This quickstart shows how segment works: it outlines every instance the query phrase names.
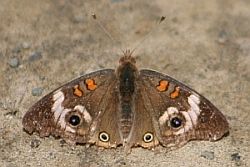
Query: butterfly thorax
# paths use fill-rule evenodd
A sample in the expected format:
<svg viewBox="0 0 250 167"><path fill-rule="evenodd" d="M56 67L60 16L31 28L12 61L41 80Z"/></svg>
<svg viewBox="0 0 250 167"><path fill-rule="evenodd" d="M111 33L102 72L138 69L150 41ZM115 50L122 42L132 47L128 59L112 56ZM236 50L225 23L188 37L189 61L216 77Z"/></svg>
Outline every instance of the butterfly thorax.
<svg viewBox="0 0 250 167"><path fill-rule="evenodd" d="M120 119L120 126L121 134L124 140L126 141L130 134L133 122L134 114L133 108L134 104L134 95L136 91L136 86L135 82L138 76L138 71L135 65L136 61L135 60L131 55L131 51L125 51L123 56L120 60L120 64L116 72L119 83L119 98L120 106L119 111Z"/></svg>

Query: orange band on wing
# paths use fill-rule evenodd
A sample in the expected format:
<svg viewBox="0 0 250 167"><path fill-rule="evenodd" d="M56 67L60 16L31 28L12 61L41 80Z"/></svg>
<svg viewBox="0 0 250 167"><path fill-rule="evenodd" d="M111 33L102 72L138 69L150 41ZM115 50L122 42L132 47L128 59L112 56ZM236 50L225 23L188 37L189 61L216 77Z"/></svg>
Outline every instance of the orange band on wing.
<svg viewBox="0 0 250 167"><path fill-rule="evenodd" d="M83 92L80 86L79 88L79 85L75 85L74 88L74 93L73 91L74 95L75 95L79 97L81 97L83 94Z"/></svg>
<svg viewBox="0 0 250 167"><path fill-rule="evenodd" d="M170 95L171 98L173 99L178 97L180 93L180 88L179 87L175 87L175 89Z"/></svg>
<svg viewBox="0 0 250 167"><path fill-rule="evenodd" d="M94 81L93 79L86 79L85 82L88 90L94 90L98 87L97 86Z"/></svg>
<svg viewBox="0 0 250 167"><path fill-rule="evenodd" d="M166 91L168 88L169 82L165 80L161 80L159 83L158 87L157 85L157 90L161 92Z"/></svg>

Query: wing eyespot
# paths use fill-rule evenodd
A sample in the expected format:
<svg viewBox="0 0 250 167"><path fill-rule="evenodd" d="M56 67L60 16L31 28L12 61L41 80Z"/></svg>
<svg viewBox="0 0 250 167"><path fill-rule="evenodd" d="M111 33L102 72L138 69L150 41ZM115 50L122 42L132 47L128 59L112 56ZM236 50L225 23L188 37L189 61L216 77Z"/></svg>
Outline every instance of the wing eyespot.
<svg viewBox="0 0 250 167"><path fill-rule="evenodd" d="M108 142L110 138L108 133L104 132L101 132L99 135L99 137L100 141L104 142Z"/></svg>
<svg viewBox="0 0 250 167"><path fill-rule="evenodd" d="M148 132L146 133L145 133L143 137L143 141L146 143L149 143L153 141L154 137L152 133Z"/></svg>
<svg viewBox="0 0 250 167"><path fill-rule="evenodd" d="M73 110L71 108L66 114L65 112L65 116L61 116L62 120L63 118L66 120L64 120L67 124L73 128L74 128L80 125L87 126L91 123L92 119L92 118L84 106L80 105L76 105Z"/></svg>
<svg viewBox="0 0 250 167"><path fill-rule="evenodd" d="M170 126L175 129L177 129L182 126L182 120L178 117L177 116L170 119Z"/></svg>
<svg viewBox="0 0 250 167"><path fill-rule="evenodd" d="M79 125L81 123L81 119L78 115L74 114L69 117L69 121L68 121L70 125L74 126L74 127Z"/></svg>

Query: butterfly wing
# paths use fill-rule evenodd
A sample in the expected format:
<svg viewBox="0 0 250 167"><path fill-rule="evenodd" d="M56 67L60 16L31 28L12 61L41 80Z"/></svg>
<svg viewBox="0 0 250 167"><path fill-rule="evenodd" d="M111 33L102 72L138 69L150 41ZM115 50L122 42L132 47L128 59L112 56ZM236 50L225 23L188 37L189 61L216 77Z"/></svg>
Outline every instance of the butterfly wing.
<svg viewBox="0 0 250 167"><path fill-rule="evenodd" d="M133 147L140 146L144 148L153 148L160 144L159 143L158 139L155 137L156 135L155 131L154 122L152 118L152 112L150 112L150 108L148 108L147 102L148 101L144 100L143 95L145 91L145 87L141 86L142 85L140 80L138 80L137 85L138 89L136 91L134 99L134 115L133 124L130 136L128 141L125 146L125 151L127 146L128 150Z"/></svg>
<svg viewBox="0 0 250 167"><path fill-rule="evenodd" d="M66 84L45 96L29 109L23 119L23 125L25 130L29 133L38 132L41 137L43 137L51 135L61 137L67 141L73 143L94 143L101 146L108 147L114 147L119 144L121 140L118 134L118 126L114 121L110 120L110 123L104 122L108 119L116 117L117 103L112 103L118 96L114 91L114 85L117 83L114 70L110 69L105 69L82 76ZM108 132L103 132L101 139L98 134L102 133L102 129L100 127L111 130ZM104 117L104 119L100 118Z"/></svg>
<svg viewBox="0 0 250 167"><path fill-rule="evenodd" d="M142 83L142 87L146 88L142 91L144 103L149 113L151 113L156 136L159 141L163 146L170 147L178 147L186 143L190 140L207 140L214 141L219 139L229 131L228 123L226 119L222 113L210 102L204 97L198 93L187 86L168 76L154 71L148 70L140 70L140 76Z"/></svg>

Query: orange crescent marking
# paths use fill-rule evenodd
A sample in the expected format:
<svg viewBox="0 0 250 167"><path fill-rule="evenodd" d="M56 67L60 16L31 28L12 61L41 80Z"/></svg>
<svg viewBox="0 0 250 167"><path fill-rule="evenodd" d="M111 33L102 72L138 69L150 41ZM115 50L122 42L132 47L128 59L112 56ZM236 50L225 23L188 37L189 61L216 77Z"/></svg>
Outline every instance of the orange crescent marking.
<svg viewBox="0 0 250 167"><path fill-rule="evenodd" d="M166 91L168 88L169 82L165 80L161 80L159 83L158 87L157 85L157 90L161 92Z"/></svg>
<svg viewBox="0 0 250 167"><path fill-rule="evenodd" d="M179 96L180 92L180 88L179 87L175 87L175 89L170 95L171 98L173 99Z"/></svg>
<svg viewBox="0 0 250 167"><path fill-rule="evenodd" d="M86 79L85 84L86 82L87 89L91 90L95 90L97 87L97 86L94 81L93 79Z"/></svg>
<svg viewBox="0 0 250 167"><path fill-rule="evenodd" d="M79 86L80 85L75 85L74 88L74 95L79 96L77 97L81 97L83 94L83 92Z"/></svg>

